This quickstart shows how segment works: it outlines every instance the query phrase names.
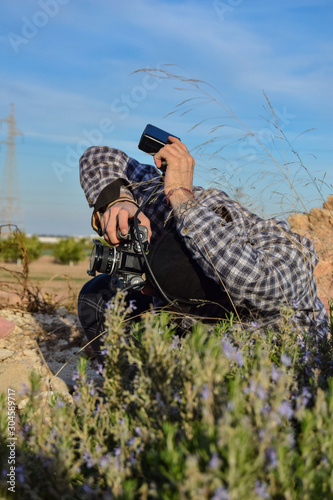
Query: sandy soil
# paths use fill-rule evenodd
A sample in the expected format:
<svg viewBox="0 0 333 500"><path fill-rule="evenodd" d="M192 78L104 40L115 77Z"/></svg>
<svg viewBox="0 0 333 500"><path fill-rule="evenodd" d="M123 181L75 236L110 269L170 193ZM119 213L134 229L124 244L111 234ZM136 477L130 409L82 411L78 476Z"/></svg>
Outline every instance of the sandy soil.
<svg viewBox="0 0 333 500"><path fill-rule="evenodd" d="M77 264L71 266L59 264L55 262L53 257L45 255L36 261L31 263L29 267L29 276L30 284L35 289L37 286L41 291L42 296L52 295L56 301L63 302L67 300L75 301L75 298L86 281L90 279L86 271L89 266L89 258ZM1 268L6 268L6 271L0 269L0 294L1 308L8 304L14 304L19 301L19 296L13 289L13 284L18 281L11 275L9 271L16 273L22 271L22 266L15 263L0 263ZM15 289L21 289L17 285Z"/></svg>

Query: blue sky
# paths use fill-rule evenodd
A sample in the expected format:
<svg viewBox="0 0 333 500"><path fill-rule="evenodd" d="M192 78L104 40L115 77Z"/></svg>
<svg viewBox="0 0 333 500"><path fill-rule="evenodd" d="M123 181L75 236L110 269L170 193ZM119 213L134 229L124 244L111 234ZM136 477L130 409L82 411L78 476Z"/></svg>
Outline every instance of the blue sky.
<svg viewBox="0 0 333 500"><path fill-rule="evenodd" d="M0 25L0 118L8 117L11 103L15 104L17 126L24 136L16 139L18 172L17 185L25 230L29 233L91 235L89 209L79 183L78 158L87 146L99 143L116 147L144 162L151 160L138 150L137 144L145 124L152 123L180 137L193 153L196 161L195 184L217 185L262 215L279 215L285 217L295 208L307 211L333 191L332 146L332 32L333 10L331 0L218 0L208 1L154 0L122 1L90 0L19 0L3 4ZM132 72L151 67L161 76L166 71L186 79L197 79L208 82L197 89L178 78L154 78L146 72ZM0 169L4 170L6 147L2 144L0 152ZM2 123L0 140L6 140L7 128ZM178 106L183 100L195 98L187 104ZM198 146L212 138L216 139L202 147ZM208 93L213 100L203 99ZM296 189L292 194L290 181Z"/></svg>

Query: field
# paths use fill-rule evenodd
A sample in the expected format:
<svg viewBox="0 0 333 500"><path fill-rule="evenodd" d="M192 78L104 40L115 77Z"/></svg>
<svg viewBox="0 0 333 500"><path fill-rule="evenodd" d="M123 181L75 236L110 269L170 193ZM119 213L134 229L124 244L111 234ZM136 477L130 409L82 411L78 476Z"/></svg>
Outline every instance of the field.
<svg viewBox="0 0 333 500"><path fill-rule="evenodd" d="M89 258L77 264L72 265L65 265L55 262L54 257L50 255L43 255L38 260L31 263L29 267L29 279L31 286L40 288L42 297L52 296L54 301L64 304L70 299L73 300L89 277L86 272L89 266ZM8 284L11 288L17 281L10 273L22 272L22 265L14 263L1 263L0 276L0 294L2 307L8 304L14 304L21 300L19 295L12 290L8 290Z"/></svg>

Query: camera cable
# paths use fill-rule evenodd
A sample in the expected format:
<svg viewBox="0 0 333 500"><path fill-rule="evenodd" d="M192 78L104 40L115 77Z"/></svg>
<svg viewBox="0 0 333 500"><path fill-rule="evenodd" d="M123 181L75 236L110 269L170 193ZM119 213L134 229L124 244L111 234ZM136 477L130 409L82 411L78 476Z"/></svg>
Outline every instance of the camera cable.
<svg viewBox="0 0 333 500"><path fill-rule="evenodd" d="M140 213L144 208L152 199L158 191L163 185L163 175L162 178L155 187L151 193L146 199L138 208L133 218L134 222L134 226L136 233L137 239L139 243L140 249L144 259L146 268L157 290L160 294L162 298L166 301L166 303L175 305L181 312L182 310L177 301L171 300L166 294L158 282L152 270L150 265L140 237L139 236L139 230L138 226L139 224L138 217Z"/></svg>

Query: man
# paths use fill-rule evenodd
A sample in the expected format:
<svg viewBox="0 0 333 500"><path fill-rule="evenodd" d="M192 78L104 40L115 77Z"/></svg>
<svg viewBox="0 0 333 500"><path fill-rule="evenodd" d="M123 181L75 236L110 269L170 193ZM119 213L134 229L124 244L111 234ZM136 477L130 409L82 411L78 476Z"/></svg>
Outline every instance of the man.
<svg viewBox="0 0 333 500"><path fill-rule="evenodd" d="M163 179L154 166L140 164L121 151L102 146L88 148L80 160L80 181L90 207L94 208L91 225L111 245L119 244L118 230L127 235L130 221L139 207L156 187L157 191L139 215L140 223L148 228L148 236L152 248L160 243L166 224L171 224L174 233L194 265L200 282L207 291L206 295L209 299L186 309L188 313L205 318L222 318L232 311L237 320L248 329L278 326L281 320L281 309L288 307L294 311L293 324L300 332L305 331L319 339L325 339L328 331L328 318L326 310L318 297L313 272L318 260L312 241L291 232L287 223L276 219L265 220L255 215L220 190L193 187L194 160L183 143L174 137L169 137L169 142L154 157L156 167L161 170L162 160L166 160L167 168ZM102 331L106 304L113 295L110 289L110 275L99 275L84 286L79 297L79 317L89 339L93 338ZM166 239L162 252L163 257L154 268L163 269L167 265L167 271L161 273L162 287L170 285L170 281L177 280L177 286L172 291L173 297L185 293L179 289L192 279L178 262L183 262L182 254L177 249L177 256L171 255L167 258ZM133 292L128 298L137 297L137 314L148 308L150 299L141 293Z"/></svg>

